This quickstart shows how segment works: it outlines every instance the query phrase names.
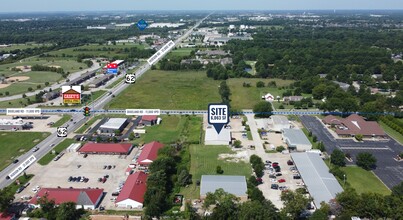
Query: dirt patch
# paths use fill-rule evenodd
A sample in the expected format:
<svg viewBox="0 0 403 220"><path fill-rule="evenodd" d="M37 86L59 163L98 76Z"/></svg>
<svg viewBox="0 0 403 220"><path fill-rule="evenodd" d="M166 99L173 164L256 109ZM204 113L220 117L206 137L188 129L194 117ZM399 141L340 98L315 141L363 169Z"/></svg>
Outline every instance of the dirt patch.
<svg viewBox="0 0 403 220"><path fill-rule="evenodd" d="M25 149L20 149L19 152L25 152Z"/></svg>
<svg viewBox="0 0 403 220"><path fill-rule="evenodd" d="M40 141L40 139L36 139L32 142L36 143Z"/></svg>
<svg viewBox="0 0 403 220"><path fill-rule="evenodd" d="M0 84L0 89L2 89L7 87L11 84Z"/></svg>
<svg viewBox="0 0 403 220"><path fill-rule="evenodd" d="M247 162L248 160L248 155L247 151L238 151L234 154L219 154L219 159L224 160L228 162L236 162L236 163L241 161L243 162Z"/></svg>
<svg viewBox="0 0 403 220"><path fill-rule="evenodd" d="M7 134L3 133L2 136L5 136Z"/></svg>
<svg viewBox="0 0 403 220"><path fill-rule="evenodd" d="M6 80L9 82L25 81L30 79L30 77L26 76L13 76L15 77L10 77Z"/></svg>

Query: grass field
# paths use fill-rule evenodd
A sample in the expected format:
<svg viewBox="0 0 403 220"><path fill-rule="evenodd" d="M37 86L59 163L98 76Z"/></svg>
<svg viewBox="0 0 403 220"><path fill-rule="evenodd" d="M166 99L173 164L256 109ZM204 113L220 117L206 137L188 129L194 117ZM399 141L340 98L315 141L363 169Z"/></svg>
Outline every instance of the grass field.
<svg viewBox="0 0 403 220"><path fill-rule="evenodd" d="M28 105L27 99L25 98L18 98L20 99L16 99L8 101L4 101L0 102L0 108L8 108L25 107L27 105ZM26 98L30 98L28 99L33 100L36 98L34 96L30 96Z"/></svg>
<svg viewBox="0 0 403 220"><path fill-rule="evenodd" d="M374 192L384 195L390 195L391 191L375 176L375 174L370 171L367 171L359 167L353 166L349 166L341 168L346 174L346 182L359 193ZM343 187L343 180L341 180L340 183Z"/></svg>
<svg viewBox="0 0 403 220"><path fill-rule="evenodd" d="M124 80L121 79L120 80L116 80L112 83L105 87L108 89L110 89L114 87L119 83Z"/></svg>
<svg viewBox="0 0 403 220"><path fill-rule="evenodd" d="M190 52L197 49L193 48L177 48L179 49L172 50L167 56L168 59L174 57L183 57L188 56L192 53Z"/></svg>
<svg viewBox="0 0 403 220"><path fill-rule="evenodd" d="M121 44L111 45L104 45L92 44L78 47L68 48L50 52L48 54L52 55L56 55L60 57L64 56L62 55L76 57L80 54L93 55L97 57L108 57L121 56L125 56L129 53L124 52L124 49L127 48L135 47L143 49L149 45L143 44L125 43L125 45Z"/></svg>
<svg viewBox="0 0 403 220"><path fill-rule="evenodd" d="M314 149L318 149L318 143L320 142L313 142L313 136L311 137L309 137L309 132L306 128L302 128L302 130L311 143L312 144L312 148Z"/></svg>
<svg viewBox="0 0 403 220"><path fill-rule="evenodd" d="M199 199L200 187L196 186L196 181L201 179L201 175L216 175L216 166L221 166L224 172L224 175L239 175L246 176L246 178L249 178L252 172L251 167L249 163L241 162L236 163L234 162L228 162L218 159L218 154L230 153L234 153L229 147L225 146L212 146L194 145L190 145L191 165L190 172L192 175L193 184L186 188L182 188L181 192L185 197L187 199Z"/></svg>
<svg viewBox="0 0 403 220"><path fill-rule="evenodd" d="M381 121L378 122L378 123L387 134L401 144L403 144L403 135L402 135L393 129L391 128Z"/></svg>
<svg viewBox="0 0 403 220"><path fill-rule="evenodd" d="M0 52L15 50L20 49L18 50L22 50L30 48L34 48L42 46L47 46L47 44L38 44L32 43L29 43L25 44L13 44L9 47L0 48Z"/></svg>
<svg viewBox="0 0 403 220"><path fill-rule="evenodd" d="M270 79L254 79L234 78L227 81L230 88L232 94L230 98L231 100L231 104L233 109L252 109L254 105L260 101L262 96L270 92L274 96L280 95L286 90L281 90L278 88L271 88L267 87L259 88L256 87L256 82L263 81L266 86L268 82L272 81L276 82L277 87L287 86L293 82L292 80ZM243 87L243 82L250 83L251 87Z"/></svg>
<svg viewBox="0 0 403 220"><path fill-rule="evenodd" d="M108 91L105 90L99 90L91 93L92 95L92 101L94 101L103 95Z"/></svg>
<svg viewBox="0 0 403 220"><path fill-rule="evenodd" d="M73 143L75 143L76 142L72 139L64 139L61 143L54 147L54 150L58 153L62 152L64 150L68 147ZM47 154L38 161L39 164L44 166L45 165L49 164L56 156L56 155L50 152Z"/></svg>
<svg viewBox="0 0 403 220"><path fill-rule="evenodd" d="M59 127L66 123L67 122L72 118L72 116L68 114L64 114L61 119L60 119L51 126L54 127Z"/></svg>
<svg viewBox="0 0 403 220"><path fill-rule="evenodd" d="M206 72L202 72L188 71L184 72L162 71L150 71L138 80L138 83L132 85L118 96L109 104L108 108L113 109L146 108L169 109L203 110L207 108L209 103L220 102L221 100L218 91L218 86L220 82L206 77Z"/></svg>
<svg viewBox="0 0 403 220"><path fill-rule="evenodd" d="M33 174L27 174L26 177L27 177L26 179L23 175L17 178L19 181L20 185L18 185L16 181L15 181L6 188L9 190L15 193L19 187L23 186L24 185L31 180L34 176ZM20 194L20 196L25 195L23 194L25 190L29 190L30 189L24 189ZM18 198L18 195L14 196L17 198Z"/></svg>
<svg viewBox="0 0 403 220"><path fill-rule="evenodd" d="M1 148L0 155L0 161L3 161L0 165L0 170L2 170L10 164L13 160L15 158L21 155L30 150L37 144L39 143L49 135L49 133L35 132L0 132L0 150Z"/></svg>

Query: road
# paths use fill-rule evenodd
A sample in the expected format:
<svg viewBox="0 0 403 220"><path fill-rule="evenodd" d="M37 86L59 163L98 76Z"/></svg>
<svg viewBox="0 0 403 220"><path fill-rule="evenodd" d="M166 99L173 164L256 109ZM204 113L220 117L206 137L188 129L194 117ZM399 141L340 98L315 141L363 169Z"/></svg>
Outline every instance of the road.
<svg viewBox="0 0 403 220"><path fill-rule="evenodd" d="M56 131L55 133L53 133L43 141L36 146L40 148L40 150L34 153L33 153L38 160L46 154L52 150L51 143L56 145L62 142L63 138L57 137ZM32 152L30 151L18 157L19 163L10 165L6 168L0 172L0 188L4 188L13 182L13 180L8 180L5 178L25 160L32 155ZM72 120L64 124L63 127L68 126L68 133L70 134L84 124L88 118L84 117L80 110L82 109L76 109L76 112L71 112L72 116ZM112 95L108 93L105 94L91 104L89 107L94 110L103 109L106 104L112 100ZM176 45L188 37L193 31L196 28L206 19L210 16L208 14L205 18L198 22L183 35L174 41L176 48ZM123 82L123 81L113 88L109 90L112 94L117 95L131 85L127 84ZM142 66L136 72L136 78L139 78L152 67L147 63ZM164 55L160 56L159 60L166 56L169 52L168 50Z"/></svg>
<svg viewBox="0 0 403 220"><path fill-rule="evenodd" d="M93 61L94 65L91 67L87 69L82 70L69 75L68 78L71 81L77 78L83 74L87 72L98 70L100 67L98 63ZM61 86L65 84L66 82L66 80L63 81L41 89L26 93L25 94L27 97L36 95L42 91L51 89L54 90L61 88ZM16 94L18 95L14 95L0 98L0 101L7 101L22 98L22 94Z"/></svg>

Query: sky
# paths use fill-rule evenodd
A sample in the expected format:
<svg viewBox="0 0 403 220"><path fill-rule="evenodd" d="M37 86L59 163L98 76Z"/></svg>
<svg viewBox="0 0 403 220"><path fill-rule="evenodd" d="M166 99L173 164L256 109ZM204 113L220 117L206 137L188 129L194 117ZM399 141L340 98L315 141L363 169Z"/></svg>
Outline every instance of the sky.
<svg viewBox="0 0 403 220"><path fill-rule="evenodd" d="M319 10L334 9L338 10L345 9L351 10L358 9L403 9L403 0L0 0L0 12L42 12L65 11L99 11L142 10L256 10Z"/></svg>

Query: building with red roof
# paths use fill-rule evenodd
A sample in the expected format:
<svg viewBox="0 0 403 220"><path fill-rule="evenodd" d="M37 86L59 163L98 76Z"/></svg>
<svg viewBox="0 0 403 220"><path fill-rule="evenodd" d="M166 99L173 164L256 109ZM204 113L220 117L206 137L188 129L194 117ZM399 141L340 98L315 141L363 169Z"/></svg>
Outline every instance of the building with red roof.
<svg viewBox="0 0 403 220"><path fill-rule="evenodd" d="M130 143L87 143L77 151L83 154L113 154L128 155L134 146Z"/></svg>
<svg viewBox="0 0 403 220"><path fill-rule="evenodd" d="M326 124L335 125L336 133L340 136L349 137L353 137L358 134L360 134L367 138L376 137L383 137L387 135L385 133L376 121L367 121L362 117L356 114L352 114L346 118L338 118L334 116L329 116L325 117L322 121Z"/></svg>
<svg viewBox="0 0 403 220"><path fill-rule="evenodd" d="M16 218L15 214L10 213L6 213L0 212L0 220L16 220L19 218Z"/></svg>
<svg viewBox="0 0 403 220"><path fill-rule="evenodd" d="M117 198L115 203L117 207L124 208L142 208L143 206L144 199L144 195L146 191L146 185L147 177L148 175L143 172L136 172L136 173L129 175L118 197Z"/></svg>
<svg viewBox="0 0 403 220"><path fill-rule="evenodd" d="M146 115L142 116L142 117L139 123L140 124L147 125L149 126L157 124L158 117L155 115Z"/></svg>
<svg viewBox="0 0 403 220"><path fill-rule="evenodd" d="M43 188L30 200L29 204L36 207L41 206L37 203L40 198L46 196L48 200L54 200L56 205L63 203L69 202L73 202L77 204L76 207L78 209L84 207L84 209L93 209L97 208L100 203L103 196L104 189L85 189L63 188Z"/></svg>
<svg viewBox="0 0 403 220"><path fill-rule="evenodd" d="M164 146L162 143L155 141L152 142L144 145L142 151L137 160L139 165L147 166L157 159L158 154L158 150L162 148Z"/></svg>

